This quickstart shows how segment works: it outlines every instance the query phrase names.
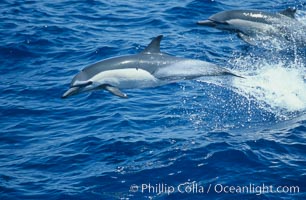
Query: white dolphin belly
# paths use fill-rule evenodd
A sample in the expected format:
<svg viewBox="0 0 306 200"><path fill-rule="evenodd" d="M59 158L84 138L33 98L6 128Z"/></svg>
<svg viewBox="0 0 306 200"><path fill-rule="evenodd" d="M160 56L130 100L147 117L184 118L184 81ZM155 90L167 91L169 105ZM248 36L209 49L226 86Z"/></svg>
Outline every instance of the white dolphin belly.
<svg viewBox="0 0 306 200"><path fill-rule="evenodd" d="M147 71L139 68L127 68L125 69L117 69L105 71L99 73L92 77L89 81L93 81L93 86L97 86L105 84L107 84L123 89L138 88L155 87L159 85L160 84L159 80Z"/></svg>

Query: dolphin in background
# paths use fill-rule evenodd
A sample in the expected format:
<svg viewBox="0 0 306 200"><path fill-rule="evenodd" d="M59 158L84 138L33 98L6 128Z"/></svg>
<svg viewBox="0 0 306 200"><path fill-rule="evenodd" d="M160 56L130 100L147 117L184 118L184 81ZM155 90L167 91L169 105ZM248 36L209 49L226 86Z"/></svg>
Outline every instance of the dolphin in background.
<svg viewBox="0 0 306 200"><path fill-rule="evenodd" d="M295 19L296 9L290 8L277 13L272 13L254 10L233 10L220 12L215 14L211 16L208 20L198 21L197 24L237 33L239 37L249 44L256 45L260 42L266 43L268 45L273 44L271 45L279 46L282 48L286 48L293 45L300 47L306 47L306 25L302 23Z"/></svg>
<svg viewBox="0 0 306 200"><path fill-rule="evenodd" d="M224 68L219 67L214 64L199 60L182 58L169 55L160 51L160 43L163 36L161 35L154 38L148 46L140 53L133 55L128 55L106 59L92 65L86 67L77 74L72 80L69 89L61 96L64 98L84 92L102 89L106 90L115 95L123 98L127 98L127 94L123 93L121 89L143 88L154 87L178 81L197 78L197 77L208 76L236 75Z"/></svg>

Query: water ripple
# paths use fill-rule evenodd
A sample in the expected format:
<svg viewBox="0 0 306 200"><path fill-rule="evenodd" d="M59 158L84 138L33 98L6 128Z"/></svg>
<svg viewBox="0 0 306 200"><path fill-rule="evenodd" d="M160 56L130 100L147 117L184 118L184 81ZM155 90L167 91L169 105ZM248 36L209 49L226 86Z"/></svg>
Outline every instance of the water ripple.
<svg viewBox="0 0 306 200"><path fill-rule="evenodd" d="M132 184L140 185L146 183L176 185L188 182L196 182L206 186L210 184L242 185L249 184L293 185L301 188L297 194L207 194L206 198L217 199L299 199L305 196L305 109L287 100L303 99L305 54L304 50L293 52L271 52L246 45L235 36L220 31L196 26L195 21L204 19L217 12L229 9L261 9L274 11L296 6L300 9L298 20L304 20L305 3L296 1L283 2L278 0L271 2L256 0L248 1L242 5L240 1L156 1L152 2L128 1L35 1L18 1L2 0L0 8L0 59L2 63L0 70L0 120L1 124L0 145L0 199L202 199L203 195L180 194L134 193L129 191ZM151 38L160 34L165 36L161 46L162 51L182 57L205 60L253 77L246 79L207 78L171 84L156 88L125 90L130 99L120 99L103 90L81 94L65 101L59 98L69 86L71 78L81 69L90 64L109 57L138 53L149 43ZM286 72L280 82L295 86L294 94L280 86L277 91L254 84L272 77L281 72ZM259 69L264 70L265 76L256 75ZM281 99L283 103L277 103L276 99Z"/></svg>

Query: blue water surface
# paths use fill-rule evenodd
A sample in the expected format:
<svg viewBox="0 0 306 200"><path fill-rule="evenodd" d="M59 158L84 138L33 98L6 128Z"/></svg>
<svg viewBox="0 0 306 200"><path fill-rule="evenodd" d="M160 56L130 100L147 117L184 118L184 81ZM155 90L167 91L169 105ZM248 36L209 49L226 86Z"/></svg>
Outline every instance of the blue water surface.
<svg viewBox="0 0 306 200"><path fill-rule="evenodd" d="M214 13L231 9L257 9L274 12L290 7L298 7L298 19L305 22L306 4L304 0L274 1L252 0L248 1L228 0L141 1L103 0L59 0L49 1L27 0L1 0L0 5L0 77L0 131L0 199L306 199L306 137L305 50L297 49L293 52L265 50L247 45L234 35L214 29L196 26L196 22L207 18ZM180 82L153 88L124 90L130 98L121 99L105 91L98 91L78 95L64 100L59 97L67 90L73 76L85 66L109 57L138 53L145 48L152 38L161 34L165 36L161 44L162 51L181 57L199 59L220 65L247 77L245 79L222 77ZM274 87L272 80L286 85ZM238 192L244 186L251 189ZM275 191L278 186L282 187L280 191Z"/></svg>

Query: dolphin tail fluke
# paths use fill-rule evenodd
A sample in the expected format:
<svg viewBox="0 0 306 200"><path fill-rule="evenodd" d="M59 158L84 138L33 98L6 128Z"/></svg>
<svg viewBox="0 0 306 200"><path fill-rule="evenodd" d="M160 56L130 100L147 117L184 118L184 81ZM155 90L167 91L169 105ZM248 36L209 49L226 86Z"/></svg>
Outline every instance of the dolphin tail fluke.
<svg viewBox="0 0 306 200"><path fill-rule="evenodd" d="M246 79L247 78L236 74L234 74L232 73L233 76L240 78Z"/></svg>
<svg viewBox="0 0 306 200"><path fill-rule="evenodd" d="M229 71L228 71L223 74L225 75L229 75L234 76L240 78L247 79L245 77L241 76Z"/></svg>

